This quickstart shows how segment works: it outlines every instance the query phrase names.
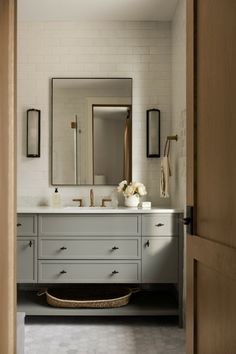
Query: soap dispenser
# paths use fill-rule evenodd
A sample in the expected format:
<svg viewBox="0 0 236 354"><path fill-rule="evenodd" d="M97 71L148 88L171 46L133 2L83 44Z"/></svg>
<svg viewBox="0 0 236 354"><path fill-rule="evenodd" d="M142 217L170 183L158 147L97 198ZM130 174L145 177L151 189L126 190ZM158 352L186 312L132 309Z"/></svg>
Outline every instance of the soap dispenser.
<svg viewBox="0 0 236 354"><path fill-rule="evenodd" d="M58 193L58 189L56 186L54 193L52 194L52 198L51 203L53 208L59 208L61 205L61 199L59 191Z"/></svg>

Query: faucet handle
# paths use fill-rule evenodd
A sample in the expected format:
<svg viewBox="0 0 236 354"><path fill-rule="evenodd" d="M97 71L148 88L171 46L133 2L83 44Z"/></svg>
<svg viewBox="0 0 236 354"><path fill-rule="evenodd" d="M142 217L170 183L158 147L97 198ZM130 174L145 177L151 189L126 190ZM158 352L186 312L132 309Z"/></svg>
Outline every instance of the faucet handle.
<svg viewBox="0 0 236 354"><path fill-rule="evenodd" d="M106 207L105 203L107 202L111 202L113 200L110 198L103 198L102 201L101 207Z"/></svg>
<svg viewBox="0 0 236 354"><path fill-rule="evenodd" d="M79 202L79 207L82 207L83 205L83 199L81 198L76 198L72 199L72 201L77 202Z"/></svg>

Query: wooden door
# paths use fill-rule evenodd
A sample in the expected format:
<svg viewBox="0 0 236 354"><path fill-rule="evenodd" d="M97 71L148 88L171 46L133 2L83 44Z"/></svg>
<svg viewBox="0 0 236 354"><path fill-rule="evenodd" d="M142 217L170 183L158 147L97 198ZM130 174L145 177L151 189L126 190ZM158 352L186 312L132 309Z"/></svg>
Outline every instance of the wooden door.
<svg viewBox="0 0 236 354"><path fill-rule="evenodd" d="M15 216L15 155L14 151L15 147L15 88L15 0L1 0L0 3L0 97L0 201L1 205L0 210L0 353L5 354L11 354L15 353L15 223L16 225Z"/></svg>
<svg viewBox="0 0 236 354"><path fill-rule="evenodd" d="M188 235L187 242L187 354L236 354L236 348L236 0L188 0L187 57L188 64L187 75L187 140L188 154L187 161L188 169L187 198L188 204L194 206L193 230L193 236Z"/></svg>

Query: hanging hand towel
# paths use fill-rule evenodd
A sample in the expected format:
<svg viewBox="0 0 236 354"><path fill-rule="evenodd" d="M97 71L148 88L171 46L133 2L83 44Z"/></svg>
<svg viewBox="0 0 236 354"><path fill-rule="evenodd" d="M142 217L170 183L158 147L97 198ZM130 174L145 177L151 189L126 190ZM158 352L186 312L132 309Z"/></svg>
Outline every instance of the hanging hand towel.
<svg viewBox="0 0 236 354"><path fill-rule="evenodd" d="M169 198L169 177L171 176L171 172L170 168L169 159L170 141L167 140L165 146L164 152L164 156L162 159L161 163L160 180L160 196L163 198Z"/></svg>

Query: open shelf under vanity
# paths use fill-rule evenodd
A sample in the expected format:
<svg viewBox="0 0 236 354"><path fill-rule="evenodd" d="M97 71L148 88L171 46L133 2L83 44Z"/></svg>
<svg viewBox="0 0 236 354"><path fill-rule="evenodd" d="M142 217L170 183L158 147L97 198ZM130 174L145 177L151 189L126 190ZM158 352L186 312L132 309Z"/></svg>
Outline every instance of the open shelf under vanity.
<svg viewBox="0 0 236 354"><path fill-rule="evenodd" d="M175 293L169 289L157 289L153 291L143 290L138 293L132 295L129 304L125 306L115 308L95 309L88 308L84 309L58 308L53 307L47 304L45 296L37 297L37 290L18 290L18 311L23 312L28 316L178 316L180 315L178 303Z"/></svg>

